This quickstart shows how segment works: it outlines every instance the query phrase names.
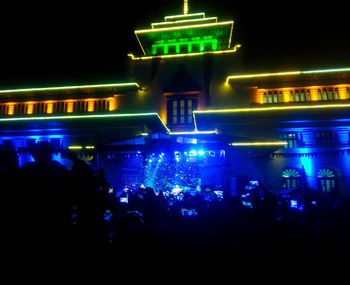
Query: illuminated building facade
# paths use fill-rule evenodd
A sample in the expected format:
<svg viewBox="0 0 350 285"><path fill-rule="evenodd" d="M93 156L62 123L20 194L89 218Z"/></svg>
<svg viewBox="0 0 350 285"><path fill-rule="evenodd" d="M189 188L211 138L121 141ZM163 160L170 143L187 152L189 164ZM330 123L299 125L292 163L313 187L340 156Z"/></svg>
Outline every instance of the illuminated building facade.
<svg viewBox="0 0 350 285"><path fill-rule="evenodd" d="M129 75L133 82L113 84L7 90L0 91L0 138L3 145L10 144L18 150L24 149L33 141L48 140L62 148L71 148L94 160L94 165L105 168L108 180L119 189L124 184L144 183L156 188L184 186L193 188L202 185L219 187L234 194L250 180L259 180L272 191L301 188L324 192L350 194L350 68L344 68L252 74L238 72L241 63L238 44L232 44L233 21L219 21L217 17L206 17L205 13L190 13L186 0L183 14L165 17L163 22L152 23L151 28L135 30L135 35L140 45L140 55L129 54Z"/></svg>
<svg viewBox="0 0 350 285"><path fill-rule="evenodd" d="M231 176L234 184L242 178L251 179L255 177L271 188L276 190L301 188L324 192L348 194L349 185L348 164L350 152L349 146L350 68L254 74L231 75L226 78L226 82L231 88L232 103L226 107L195 111L196 126L198 130L209 127L224 130L235 138L230 145L229 155ZM245 163L235 164L234 161L244 161Z"/></svg>

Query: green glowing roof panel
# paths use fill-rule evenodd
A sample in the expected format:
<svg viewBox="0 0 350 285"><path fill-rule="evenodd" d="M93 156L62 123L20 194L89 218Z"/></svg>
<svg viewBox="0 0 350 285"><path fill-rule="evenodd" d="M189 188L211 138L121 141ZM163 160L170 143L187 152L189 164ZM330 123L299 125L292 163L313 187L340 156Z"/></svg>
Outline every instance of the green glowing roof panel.
<svg viewBox="0 0 350 285"><path fill-rule="evenodd" d="M150 56L161 55L184 54L188 53L188 54L207 51L217 51L226 50L230 48L233 23L232 21L228 22L224 22L204 24L193 24L189 26L183 26L168 28L163 28L144 30L134 31L144 52L144 55Z"/></svg>

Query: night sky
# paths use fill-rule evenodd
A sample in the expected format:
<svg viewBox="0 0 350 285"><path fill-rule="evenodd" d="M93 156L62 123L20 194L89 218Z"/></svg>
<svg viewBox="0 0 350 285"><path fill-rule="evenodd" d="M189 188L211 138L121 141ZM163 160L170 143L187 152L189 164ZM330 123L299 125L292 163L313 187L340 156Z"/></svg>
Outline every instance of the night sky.
<svg viewBox="0 0 350 285"><path fill-rule="evenodd" d="M164 16L182 13L183 0L169 1L128 1L124 3L117 1L112 2L103 0L89 3L77 4L66 1L40 3L12 4L2 8L2 14L0 18L1 32L0 57L0 89L24 87L58 86L66 84L89 84L127 81L126 65L128 51L139 55L140 51L133 30L138 29L149 28L151 22L163 21ZM206 12L207 16L218 16L220 20L234 20L233 44L240 43L244 66L251 71L266 71L344 67L350 67L350 23L345 3L332 1L328 6L319 2L299 1L280 1L280 4L264 2L246 1L211 0L190 0L190 12Z"/></svg>

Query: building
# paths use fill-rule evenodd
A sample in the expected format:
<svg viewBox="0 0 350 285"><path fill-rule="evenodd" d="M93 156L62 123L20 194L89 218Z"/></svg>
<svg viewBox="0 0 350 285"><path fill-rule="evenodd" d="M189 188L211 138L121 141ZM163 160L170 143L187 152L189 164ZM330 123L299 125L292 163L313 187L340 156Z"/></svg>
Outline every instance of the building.
<svg viewBox="0 0 350 285"><path fill-rule="evenodd" d="M140 51L129 55L128 69L131 82L97 85L1 90L0 113L0 141L3 146L12 145L18 152L21 165L30 158L26 150L30 144L39 140L48 140L57 147L56 158L69 167L68 163L60 156L60 149L68 148L77 152L80 157L105 170L108 179L118 190L127 184L135 188L144 183L157 189L182 187L186 188L207 187L221 189L235 195L251 180L258 180L274 192L284 189L305 189L313 191L350 194L349 160L350 152L350 125L349 121L350 95L350 67L340 67L333 69L290 71L253 74L241 71L240 45L232 39L234 21L222 21L215 17L207 17L205 13L189 13L188 1L184 1L184 14L165 17L163 22L152 23L150 28L136 30L135 35L140 43Z"/></svg>
<svg viewBox="0 0 350 285"><path fill-rule="evenodd" d="M212 127L228 133L235 138L230 144L230 176L235 178L246 177L251 179L255 177L273 189L304 188L317 191L348 194L349 184L348 167L349 153L349 126L348 122L350 91L349 85L350 75L350 68L341 68L337 69L298 71L293 71L265 74L237 74L228 76L225 81L232 89L232 102L229 108L214 108L210 110L198 110L194 112L197 129ZM245 163L236 164L237 160Z"/></svg>

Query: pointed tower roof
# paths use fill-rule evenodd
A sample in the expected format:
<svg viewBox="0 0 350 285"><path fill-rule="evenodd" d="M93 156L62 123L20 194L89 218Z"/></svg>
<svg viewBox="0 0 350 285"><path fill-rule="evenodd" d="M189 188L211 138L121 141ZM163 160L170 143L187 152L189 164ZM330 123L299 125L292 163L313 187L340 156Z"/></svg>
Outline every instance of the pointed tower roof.
<svg viewBox="0 0 350 285"><path fill-rule="evenodd" d="M183 14L164 17L164 22L152 23L150 29L136 30L135 33L144 56L138 57L130 55L132 59L150 59L156 57L174 57L189 55L199 55L205 53L212 53L235 52L237 47L231 48L231 41L233 25L234 21L218 21L218 17L206 17L204 13L189 13L189 7L188 0L184 0Z"/></svg>

